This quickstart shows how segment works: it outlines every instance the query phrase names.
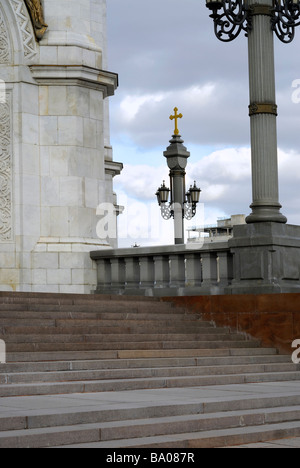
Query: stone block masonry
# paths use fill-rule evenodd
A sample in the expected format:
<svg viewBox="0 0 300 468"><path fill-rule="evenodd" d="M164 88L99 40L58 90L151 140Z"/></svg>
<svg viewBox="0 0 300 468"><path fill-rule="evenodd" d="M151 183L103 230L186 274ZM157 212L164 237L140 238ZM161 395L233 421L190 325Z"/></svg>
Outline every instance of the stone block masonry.
<svg viewBox="0 0 300 468"><path fill-rule="evenodd" d="M96 265L89 257L90 249L96 246L87 239L85 245L82 239L74 239L74 242L70 242L69 239L58 239L50 239L54 242L49 242L49 239L41 239L41 242L37 245L32 257L33 259L33 277L36 292L79 293L90 294L97 281L97 270Z"/></svg>
<svg viewBox="0 0 300 468"><path fill-rule="evenodd" d="M3 150L0 157L0 204L0 290L43 292L67 292L88 293L96 287L96 268L89 255L89 251L116 246L116 239L99 239L96 232L98 220L97 208L100 203L117 203L113 188L113 177L121 172L122 165L113 161L109 133L108 96L113 95L118 83L117 74L107 71L106 42L106 0L80 0L76 2L48 0L42 1L47 30L41 41L36 41L30 17L23 0L9 0L0 4L0 78L5 84L5 98L1 104L0 146ZM118 213L116 205L115 220Z"/></svg>

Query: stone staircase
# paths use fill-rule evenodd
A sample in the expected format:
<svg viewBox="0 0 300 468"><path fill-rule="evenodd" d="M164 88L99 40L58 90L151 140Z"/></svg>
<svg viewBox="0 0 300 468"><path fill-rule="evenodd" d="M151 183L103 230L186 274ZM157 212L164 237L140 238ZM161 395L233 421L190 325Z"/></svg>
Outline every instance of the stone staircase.
<svg viewBox="0 0 300 468"><path fill-rule="evenodd" d="M0 293L0 338L6 342L8 363L0 365L0 447L44 447L48 446L117 447L217 447L300 435L300 367L292 363L290 356L280 355L273 348L261 348L259 342L246 336L201 320L200 316L188 314L185 309L151 298L125 298L102 296ZM287 395L282 392L263 396L226 393L227 397L213 397L215 389L234 389L256 383L265 384L274 382L283 385L293 382L298 387ZM146 397L138 402L129 399L141 390ZM65 406L55 407L55 402L62 396ZM47 396L51 405L45 409L42 404ZM196 392L191 400L188 396L189 392Z"/></svg>

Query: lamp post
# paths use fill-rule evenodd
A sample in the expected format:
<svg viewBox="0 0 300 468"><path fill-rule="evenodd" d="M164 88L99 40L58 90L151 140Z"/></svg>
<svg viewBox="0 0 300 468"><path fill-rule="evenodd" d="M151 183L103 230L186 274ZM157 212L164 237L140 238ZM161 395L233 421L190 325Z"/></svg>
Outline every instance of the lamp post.
<svg viewBox="0 0 300 468"><path fill-rule="evenodd" d="M165 180L156 193L158 203L161 208L161 215L166 221L174 217L174 230L175 244L184 244L184 218L190 220L196 215L196 207L199 202L201 190L197 187L195 182L186 193L186 185L185 180L187 160L191 155L183 144L184 142L181 138L178 128L178 119L182 118L182 114L178 114L178 110L176 107L174 111L175 114L170 116L170 120L175 120L175 129L174 134L166 151L164 152L170 172L170 190L165 184Z"/></svg>
<svg viewBox="0 0 300 468"><path fill-rule="evenodd" d="M274 32L283 43L291 43L295 35L295 27L300 24L300 0L206 0L206 5L211 11L211 17L214 22L215 37L224 42L229 42L235 39L243 30L248 38L250 103L249 110L251 133L252 183L253 202L251 206L252 212L246 219L246 223L269 222L286 223L287 219L280 211L282 206L279 202L277 141L277 112L275 82L274 49Z"/></svg>

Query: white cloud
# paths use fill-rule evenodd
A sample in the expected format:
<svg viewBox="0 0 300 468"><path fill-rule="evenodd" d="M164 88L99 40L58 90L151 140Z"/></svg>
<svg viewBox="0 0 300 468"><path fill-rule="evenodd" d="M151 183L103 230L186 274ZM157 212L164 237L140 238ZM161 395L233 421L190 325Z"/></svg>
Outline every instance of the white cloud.
<svg viewBox="0 0 300 468"><path fill-rule="evenodd" d="M120 115L121 119L131 121L135 119L137 115L142 109L145 104L154 103L158 103L165 99L166 94L162 93L157 94L137 95L128 95L121 100L120 105Z"/></svg>
<svg viewBox="0 0 300 468"><path fill-rule="evenodd" d="M211 82L205 84L202 86L198 85L194 85L181 91L181 100L185 102L186 104L190 104L194 106L197 105L210 104L213 99L216 95L216 91L217 85Z"/></svg>
<svg viewBox="0 0 300 468"><path fill-rule="evenodd" d="M125 166L121 175L116 181L115 188L120 190L129 197L138 201L152 200L155 198L155 194L162 181L168 179L168 168L165 166L159 167L155 167L148 165L125 165Z"/></svg>

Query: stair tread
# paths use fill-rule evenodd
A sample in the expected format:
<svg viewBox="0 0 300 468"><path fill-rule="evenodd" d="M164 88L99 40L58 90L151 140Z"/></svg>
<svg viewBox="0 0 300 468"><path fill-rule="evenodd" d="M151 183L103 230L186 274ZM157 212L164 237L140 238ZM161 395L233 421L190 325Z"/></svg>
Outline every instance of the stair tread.
<svg viewBox="0 0 300 468"><path fill-rule="evenodd" d="M0 385L13 385L19 383L27 383L21 379L25 377L32 382L64 382L88 380L102 380L131 378L159 378L164 377L168 378L187 377L197 377L229 375L238 373L242 374L265 373L263 374L278 372L294 372L296 369L294 363L276 363L264 364L256 364L207 366L165 367L144 367L124 369L116 369L112 368L108 369L74 370L70 370L46 371L7 372L0 374ZM17 383L18 378L22 381ZM1 381L5 379L6 382Z"/></svg>
<svg viewBox="0 0 300 468"><path fill-rule="evenodd" d="M52 405L53 397L45 401L43 396L19 399L15 397L4 400L12 407L17 403L11 416L5 411L0 413L1 429L4 421L8 419L11 423L15 419L24 418L25 428L35 428L37 424L44 426L49 423L48 418L52 421L58 417L60 421L59 425L69 425L68 417L79 415L81 419L85 416L92 415L101 418L101 422L118 421L120 417L124 420L143 419L146 413L148 418L153 418L153 410L156 417L180 415L222 413L241 411L251 411L291 407L300 406L300 395L298 390L299 384L290 391L285 393L283 388L281 392L261 393L255 393L241 392L240 385L231 387L233 394L228 393L228 386L220 393L221 388L219 385L217 394L211 394L212 387L194 390L195 399L186 401L182 400L181 393L189 389L180 389L178 398L174 399L174 395L178 394L178 390L172 391L158 390L154 393L160 397L153 399L152 393L141 400L131 398L128 392L117 392L117 399L112 401L109 394L101 393L95 400L93 395L78 394L66 399L62 407L57 408ZM167 397L171 392L172 398ZM143 394L138 390L138 395ZM49 400L50 406L46 405ZM93 397L90 403L90 396Z"/></svg>
<svg viewBox="0 0 300 468"><path fill-rule="evenodd" d="M64 341L67 339L74 340L78 339L78 343L85 339L92 339L103 340L104 342L117 341L130 342L134 340L138 342L143 341L155 342L156 341L187 341L187 335L178 333L164 334L166 333L148 334L143 335L139 334L103 334L94 332L89 334L48 334L42 335L36 334L32 335L24 334L20 334L13 336L0 335L0 339L5 339L6 343L15 343L24 341L25 342L30 342L30 340L36 342L41 341L45 342L47 340ZM196 341L200 340L204 341L217 340L239 339L239 340L246 341L241 335L232 333L205 333L201 334L189 334L188 336L189 340Z"/></svg>
<svg viewBox="0 0 300 468"><path fill-rule="evenodd" d="M274 378L277 377L295 377L300 380L300 375L299 371L282 371L278 372L261 372L245 374L240 374L236 375L232 374L226 374L218 375L220 374L193 376L178 376L170 377L166 376L158 377L155 376L149 377L118 379L108 379L84 380L84 385L102 383L106 384L111 383L119 384L121 379L121 383L129 382L127 383L149 381L163 381L182 380L183 382L189 380L204 380L208 378L215 378L236 377L245 378L250 384L251 378L258 377ZM35 388L38 386L42 387L60 385L74 385L83 382L81 381L66 381L62 382L39 382L34 384L30 383L2 384L0 384L0 388L25 387L31 387Z"/></svg>
<svg viewBox="0 0 300 468"><path fill-rule="evenodd" d="M158 369L162 367L169 368L175 367L214 366L227 366L232 365L234 366L262 364L268 365L273 364L290 364L291 360L289 356L269 355L260 355L256 356L218 357L202 357L156 358L141 359L89 360L73 361L67 360L32 362L18 362L2 365L0 363L0 373L7 373L42 372L73 371L102 370L119 369L156 368Z"/></svg>
<svg viewBox="0 0 300 468"><path fill-rule="evenodd" d="M247 436L251 443L251 436L255 436L255 441L257 441L257 436L261 435L264 438L260 440L269 440L277 438L282 438L283 431L292 436L300 435L300 421L296 422L291 422L283 423L236 428L206 431L199 433L188 433L163 436L159 436L139 438L107 441L72 445L60 446L63 448L127 448L154 448L158 447L165 448L201 448L201 446L212 447L232 446L232 442L236 436ZM266 438L269 433L270 439ZM246 438L241 437L241 440Z"/></svg>
<svg viewBox="0 0 300 468"><path fill-rule="evenodd" d="M253 347L251 348L234 348L204 349L198 350L192 349L166 350L168 349L154 350L122 350L116 351L112 350L106 351L75 351L21 352L7 352L7 363L20 362L27 362L31 361L36 362L64 360L66 359L75 361L85 359L95 360L104 359L128 359L161 358L192 358L203 357L246 356L255 356L264 354L266 356L277 356L275 348L265 348Z"/></svg>
<svg viewBox="0 0 300 468"><path fill-rule="evenodd" d="M134 426L144 426L167 423L170 424L178 422L192 421L211 420L222 418L227 419L234 417L261 415L271 415L283 413L291 413L291 416L297 418L300 411L300 405L294 405L296 406L269 408L262 408L254 410L241 410L224 412L193 414L157 417L150 418L130 419L119 421L98 422L92 423L83 423L79 425L63 425L51 427L33 428L29 428L18 430L14 430L4 431L0 429L0 439L5 437L37 434L42 433L47 434L47 433L63 431L77 431L79 426L80 429L103 428L114 428Z"/></svg>

